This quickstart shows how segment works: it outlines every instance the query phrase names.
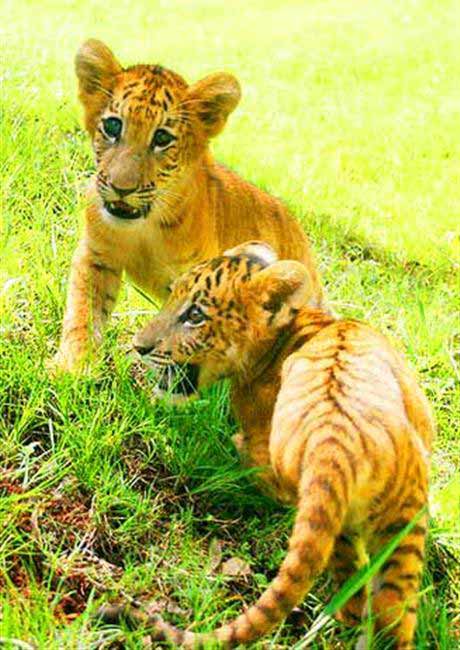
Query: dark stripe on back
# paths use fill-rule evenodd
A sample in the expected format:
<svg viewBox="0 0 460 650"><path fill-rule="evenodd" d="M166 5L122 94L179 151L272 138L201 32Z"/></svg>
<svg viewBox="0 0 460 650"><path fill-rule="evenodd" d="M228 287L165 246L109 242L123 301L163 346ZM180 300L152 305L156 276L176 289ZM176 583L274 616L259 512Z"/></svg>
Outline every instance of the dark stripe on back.
<svg viewBox="0 0 460 650"><path fill-rule="evenodd" d="M320 447L327 445L333 445L340 448L343 452L348 462L351 471L353 476L353 480L356 481L357 477L356 459L350 450L346 446L342 441L333 436L329 436L317 443L316 448L317 449Z"/></svg>

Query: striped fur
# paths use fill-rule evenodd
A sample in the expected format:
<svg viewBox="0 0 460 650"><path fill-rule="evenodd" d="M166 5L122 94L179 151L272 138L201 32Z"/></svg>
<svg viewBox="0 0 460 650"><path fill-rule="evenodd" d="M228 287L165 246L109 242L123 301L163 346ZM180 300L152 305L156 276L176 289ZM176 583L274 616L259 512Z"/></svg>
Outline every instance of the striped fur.
<svg viewBox="0 0 460 650"><path fill-rule="evenodd" d="M209 140L221 131L240 98L239 83L233 76L223 72L210 75L190 86L181 76L158 65L139 65L123 68L104 44L91 39L81 47L76 58L76 71L79 82L79 96L84 109L86 127L92 139L97 168L88 193L84 232L73 259L60 347L54 363L58 368L71 371L79 369L87 356L102 341L103 329L115 305L123 271L146 292L163 301L173 280L197 263L219 254L228 247L255 237L264 239L271 243L281 257L302 261L308 269L317 299L321 301L321 285L306 236L281 202L243 180L236 174L214 161L209 149ZM105 129L106 119L121 121L122 130L119 136L109 137ZM166 130L173 140L161 150L154 144L157 130Z"/></svg>
<svg viewBox="0 0 460 650"><path fill-rule="evenodd" d="M232 405L243 429L237 442L245 463L262 468L263 486L285 502L296 504L298 510L287 553L277 576L256 603L234 620L211 633L198 634L180 631L157 617L150 619L139 610L131 610L131 616L151 627L155 636L188 648L206 647L208 640L219 640L225 648L252 642L276 627L303 599L317 576L329 566L339 585L355 571L363 549L373 555L427 504L428 458L434 428L427 401L401 356L393 349L385 337L359 321L333 319L328 313L307 305L310 288L308 274L300 263L287 261L268 263L245 252L254 251L254 243L248 248L241 247L194 269L176 282L164 310L134 340L148 362L150 355L168 356L172 362L198 364L201 385L227 375L232 381ZM416 617L417 597L423 565L426 517L422 518L391 556L376 581L372 607L379 629L386 629L398 649L412 647ZM339 614L344 623L358 624L364 612L363 593L358 593ZM195 307L193 325L186 321L191 305ZM196 308L200 308L206 318L197 323Z"/></svg>

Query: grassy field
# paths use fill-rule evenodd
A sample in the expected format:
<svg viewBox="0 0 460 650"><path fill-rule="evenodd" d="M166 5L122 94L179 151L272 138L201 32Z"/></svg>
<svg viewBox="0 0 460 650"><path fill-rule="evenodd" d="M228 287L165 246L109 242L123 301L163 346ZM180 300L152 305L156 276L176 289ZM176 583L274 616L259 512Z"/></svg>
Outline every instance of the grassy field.
<svg viewBox="0 0 460 650"><path fill-rule="evenodd" d="M214 148L217 156L254 182L285 199L311 236L335 310L366 320L387 333L408 355L433 403L439 427L432 472L430 540L417 639L417 648L457 648L460 626L460 578L454 557L460 558L460 326L459 322L460 216L460 119L458 39L460 17L457 1L411 1L267 0L126 2L3 0L0 6L2 38L2 208L0 302L0 638L19 639L41 649L119 647L143 648L140 634L95 629L89 617L100 599L122 593L154 601L176 623L209 627L253 601L280 564L293 515L261 497L239 466L230 439L235 427L229 413L225 387L216 387L183 409L151 403L148 386L135 384L125 355L131 336L152 308L127 284L109 329L106 361L93 378L49 380L43 363L56 350L66 290L69 261L78 236L83 189L93 167L89 141L81 129L72 58L81 41L91 36L107 41L123 63L160 62L194 80L214 70L229 69L241 79L244 98ZM325 578L278 633L258 648L292 648L332 594ZM315 648L351 648L351 634L334 625L314 641Z"/></svg>

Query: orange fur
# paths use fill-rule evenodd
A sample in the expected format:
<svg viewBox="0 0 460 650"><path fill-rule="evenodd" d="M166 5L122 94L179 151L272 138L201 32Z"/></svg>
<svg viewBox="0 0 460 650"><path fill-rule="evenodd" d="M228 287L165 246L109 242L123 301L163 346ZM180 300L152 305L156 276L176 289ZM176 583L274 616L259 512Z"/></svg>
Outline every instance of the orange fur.
<svg viewBox="0 0 460 650"><path fill-rule="evenodd" d="M383 336L359 321L337 320L320 309L307 305L312 292L308 275L303 265L293 261L276 261L273 249L253 241L195 268L173 285L172 293L163 311L135 338L135 346L147 362L169 377L180 370L204 385L226 375L232 381L232 405L242 427L237 443L245 462L261 469L260 480L279 499L297 505L298 511L287 554L275 579L255 604L233 621L209 633L183 632L156 617L150 618L134 608L128 614L153 628L153 634L187 648L202 647L215 639L227 647L250 643L274 628L305 596L316 577L329 565L339 585L354 572L359 558L356 548L364 546L373 555L427 505L428 459L434 427L428 403L406 363ZM417 593L422 573L426 519L424 515L393 553L376 580L372 606L379 627L393 638L396 649L411 648L416 620ZM341 612L342 621L357 624L364 612L363 593L356 594ZM104 612L112 616L120 611L109 607Z"/></svg>
<svg viewBox="0 0 460 650"><path fill-rule="evenodd" d="M210 75L190 86L179 75L160 66L138 65L123 69L106 45L91 39L81 47L76 58L76 70L87 129L92 138L97 170L89 191L84 232L73 260L61 341L56 360L58 367L68 370L78 369L88 353L101 340L103 328L115 304L122 275L125 271L137 285L150 294L164 301L171 281L195 264L218 254L228 247L255 237L268 241L282 258L292 258L304 263L310 275L313 289L319 304L322 298L320 281L305 234L281 202L242 179L238 175L214 161L208 147L209 140L221 131L240 98L239 84L232 75L223 72ZM106 130L106 120L120 120L122 130L119 136L108 137ZM174 140L164 148L154 144L158 130L167 131Z"/></svg>

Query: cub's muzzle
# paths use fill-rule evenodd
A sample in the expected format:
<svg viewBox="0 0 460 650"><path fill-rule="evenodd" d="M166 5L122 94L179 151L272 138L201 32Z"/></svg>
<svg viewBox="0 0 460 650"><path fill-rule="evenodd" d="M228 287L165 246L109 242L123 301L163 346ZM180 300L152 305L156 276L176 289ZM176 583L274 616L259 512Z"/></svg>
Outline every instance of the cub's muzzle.
<svg viewBox="0 0 460 650"><path fill-rule="evenodd" d="M157 378L157 388L162 392L177 396L189 397L198 391L199 366L191 364L179 364L174 362L169 356L155 353L154 348L141 345L134 345L135 350L138 352L144 362L155 371Z"/></svg>

